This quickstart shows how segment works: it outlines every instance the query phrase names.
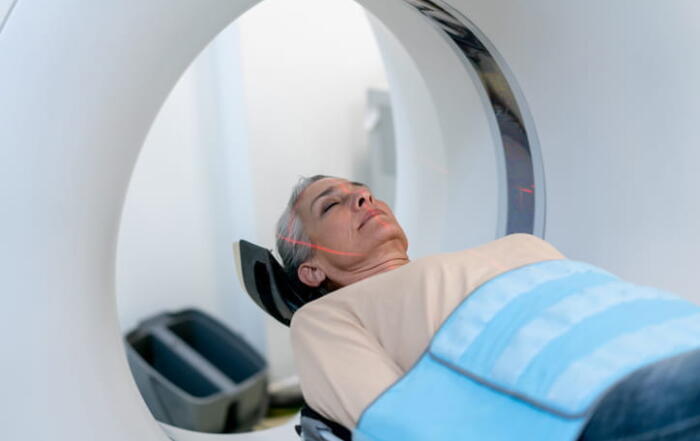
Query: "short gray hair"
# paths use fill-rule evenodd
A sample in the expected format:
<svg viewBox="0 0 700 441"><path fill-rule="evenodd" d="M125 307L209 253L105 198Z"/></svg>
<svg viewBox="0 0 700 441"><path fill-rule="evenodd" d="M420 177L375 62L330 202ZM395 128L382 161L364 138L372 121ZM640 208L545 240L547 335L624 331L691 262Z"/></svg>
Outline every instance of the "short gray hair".
<svg viewBox="0 0 700 441"><path fill-rule="evenodd" d="M296 212L298 200L301 195L306 188L313 183L325 178L331 178L331 176L321 175L315 175L311 177L301 177L293 189L291 196L285 209L278 221L276 227L276 244L279 255L282 259L285 270L290 278L296 282L300 282L298 276L298 268L305 262L313 257L314 253L313 247L309 246L310 240L304 229L302 222Z"/></svg>

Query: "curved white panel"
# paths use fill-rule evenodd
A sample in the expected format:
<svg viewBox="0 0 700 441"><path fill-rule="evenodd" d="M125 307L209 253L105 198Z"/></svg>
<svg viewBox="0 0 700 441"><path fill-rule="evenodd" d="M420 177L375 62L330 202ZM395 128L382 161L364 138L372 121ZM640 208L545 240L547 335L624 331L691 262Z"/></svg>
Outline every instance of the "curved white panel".
<svg viewBox="0 0 700 441"><path fill-rule="evenodd" d="M4 313L16 319L3 320L2 332L13 361L3 371L5 400L2 434L6 439L107 440L167 440L140 397L127 367L116 317L114 293L114 259L119 216L131 169L151 123L169 91L189 63L211 38L254 1L151 1L138 3L73 1L60 2L23 0L18 3L0 38L0 95L8 105L0 106L0 153L0 198L3 202L1 230L12 234L3 242L0 287L9 302Z"/></svg>
<svg viewBox="0 0 700 441"><path fill-rule="evenodd" d="M8 20L12 10L16 4L18 0L0 0L0 33L1 33L7 20Z"/></svg>
<svg viewBox="0 0 700 441"><path fill-rule="evenodd" d="M8 314L17 319L3 323L5 336L26 325L27 318L32 317L32 329L7 343L15 361L7 378L17 379L4 390L16 416L3 434L13 439L165 439L135 389L123 353L114 306L114 254L119 215L131 170L155 113L187 65L210 39L254 1L218 2L154 1L129 8L120 3L95 5L87 0L57 3L24 0L17 5L0 41L0 64L16 68L0 71L0 93L16 106L0 108L0 119L13 129L1 132L0 191L8 215L2 217L2 230L14 232L3 247L2 291L12 293ZM445 132L459 124L450 118L449 93L433 87L430 93L440 95L445 114L440 116L440 132L455 145L458 134ZM394 2L377 13L393 32L402 25L403 39L411 34L411 26L390 20L404 4ZM453 67L464 70L456 59L438 55L431 46L431 54L418 65L425 69L425 61L450 59ZM426 77L436 78L440 70L434 67ZM31 424L41 414L43 425ZM451 71L452 83L458 82L456 71ZM421 21L418 29L425 29L426 23Z"/></svg>
<svg viewBox="0 0 700 441"><path fill-rule="evenodd" d="M409 251L413 257L465 248L494 239L497 234L499 191L496 139L473 76L460 54L430 22L402 0L390 0L380 2L360 1L370 12L382 21L374 26L386 64L397 130L397 215L407 233L410 243Z"/></svg>
<svg viewBox="0 0 700 441"><path fill-rule="evenodd" d="M166 440L166 436L149 415L131 379L123 353L114 304L114 252L120 209L134 161L155 114L184 68L214 35L255 1L251 0L154 0L138 3L20 0L0 36L0 94L7 105L0 106L0 184L2 247L0 286L4 296L3 347L11 361L4 366L3 437L7 439L39 439ZM700 246L696 222L700 209L694 190L700 156L696 104L700 99L699 4L691 0L671 2L594 0L577 4L548 0L517 2L510 0L450 0L450 4L476 24L503 56L529 105L540 141L548 186L547 238L571 257L596 263L627 278L694 296L696 251ZM424 247L447 242L438 233L446 216L445 200L462 197L485 204L483 223L475 224L468 241L493 237L494 227L487 217L496 212L493 136L484 127L485 116L476 112L468 123L459 115L476 91L464 79L469 73L426 28L414 11L399 8L399 0L363 1L409 52L424 82L435 116L429 129L439 134L436 157L451 169L466 138L479 164L460 165L456 177L435 179L435 193L423 186L411 160L400 177L399 210L412 210L431 236ZM410 206L417 199L427 205Z"/></svg>
<svg viewBox="0 0 700 441"><path fill-rule="evenodd" d="M700 85L695 79L700 75L700 29L697 25L700 3L685 0L671 2L635 1L608 2L601 0L577 4L557 2L552 0L523 3L500 0L489 2L461 2L460 10L483 30L508 62L527 100L538 130L547 180L547 220L546 237L570 257L597 264L633 281L674 291L698 302L695 262L700 243L696 220L700 215L695 185L700 154L700 132L697 128Z"/></svg>

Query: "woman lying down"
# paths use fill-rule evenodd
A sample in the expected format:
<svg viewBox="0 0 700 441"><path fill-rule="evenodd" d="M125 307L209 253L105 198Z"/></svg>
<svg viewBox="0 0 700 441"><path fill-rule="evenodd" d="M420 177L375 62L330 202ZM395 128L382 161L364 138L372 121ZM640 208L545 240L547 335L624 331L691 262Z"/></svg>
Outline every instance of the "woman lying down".
<svg viewBox="0 0 700 441"><path fill-rule="evenodd" d="M298 309L291 322L292 345L306 403L323 416L350 429L355 440L608 440L700 440L700 307L665 292L630 284L594 266L568 260L549 244L531 235L512 235L473 249L410 261L407 256L408 241L387 204L375 198L365 185L338 178L315 176L299 182L278 225L278 249L289 275L328 294Z"/></svg>

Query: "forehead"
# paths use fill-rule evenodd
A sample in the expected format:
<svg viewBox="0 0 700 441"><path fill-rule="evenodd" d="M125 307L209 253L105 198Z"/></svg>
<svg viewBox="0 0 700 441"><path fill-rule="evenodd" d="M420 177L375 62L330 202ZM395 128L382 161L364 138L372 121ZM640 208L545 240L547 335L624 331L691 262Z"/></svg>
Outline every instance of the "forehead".
<svg viewBox="0 0 700 441"><path fill-rule="evenodd" d="M301 194L297 202L298 208L307 207L315 200L317 196L329 189L335 187L341 190L351 191L352 188L358 185L364 185L364 184L353 182L340 178L323 178L309 185Z"/></svg>
<svg viewBox="0 0 700 441"><path fill-rule="evenodd" d="M331 187L336 186L348 186L351 184L348 180L340 178L323 178L309 185L303 192L300 199L304 199L308 201L312 200L319 194Z"/></svg>

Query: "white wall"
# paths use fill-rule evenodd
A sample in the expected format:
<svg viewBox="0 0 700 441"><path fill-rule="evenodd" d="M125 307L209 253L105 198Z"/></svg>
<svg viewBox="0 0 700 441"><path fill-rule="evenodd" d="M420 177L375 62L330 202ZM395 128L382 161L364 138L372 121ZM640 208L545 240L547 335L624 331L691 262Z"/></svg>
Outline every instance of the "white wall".
<svg viewBox="0 0 700 441"><path fill-rule="evenodd" d="M195 61L180 80L161 110L149 134L133 174L122 218L117 267L118 302L122 326L126 331L150 314L187 307L197 307L220 319L239 332L258 348L264 350L265 340L263 323L256 306L242 291L234 271L231 244L235 239L255 234L254 221L249 213L253 212L253 197L247 189L251 186L239 63L239 41L236 26L230 26Z"/></svg>
<svg viewBox="0 0 700 441"><path fill-rule="evenodd" d="M258 244L270 248L274 247L274 225L285 206L292 187L301 175L328 174L364 181L368 177L366 139L363 125L368 87L386 88L386 81L380 56L363 9L351 0L266 0L242 16L238 22L241 30L243 71L255 200L255 222L258 234L255 239ZM268 356L273 364L273 377L283 377L293 372L287 328L269 318L267 325L269 340Z"/></svg>
<svg viewBox="0 0 700 441"><path fill-rule="evenodd" d="M361 180L368 176L366 136L363 126L367 88L387 88L381 60L363 9L350 0L267 0L249 11L219 36L190 67L166 102L150 132L135 171L124 210L119 248L117 281L119 310L123 329L128 329L146 316L167 309L193 306L206 310L240 332L268 355L274 380L294 373L287 328L265 317L241 290L232 265L231 243L243 237L271 249L274 245L274 226L298 177L321 173Z"/></svg>

